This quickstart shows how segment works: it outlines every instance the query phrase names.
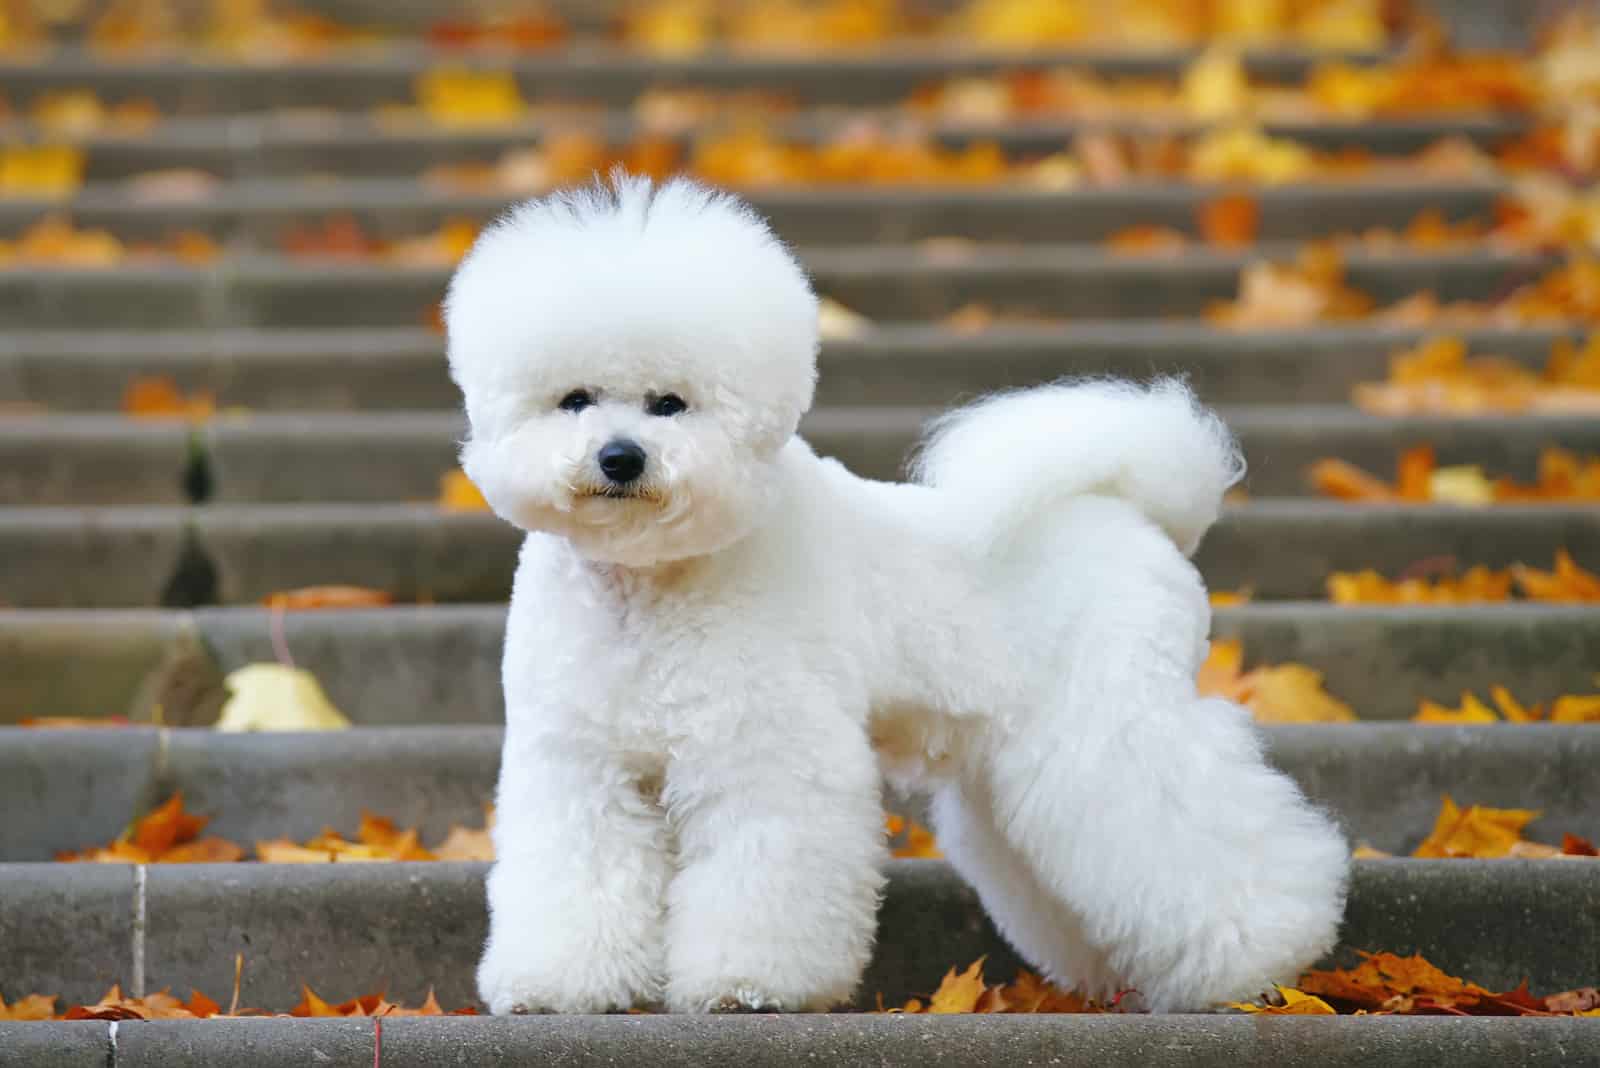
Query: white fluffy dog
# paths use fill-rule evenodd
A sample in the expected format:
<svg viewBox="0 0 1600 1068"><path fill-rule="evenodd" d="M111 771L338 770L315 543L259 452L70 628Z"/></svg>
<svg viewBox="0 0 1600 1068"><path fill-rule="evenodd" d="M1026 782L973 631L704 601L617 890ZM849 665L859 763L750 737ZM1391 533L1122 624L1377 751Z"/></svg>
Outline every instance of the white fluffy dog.
<svg viewBox="0 0 1600 1068"><path fill-rule="evenodd" d="M485 232L452 280L447 305L449 361L471 421L462 463L500 517L528 531L512 594L504 663L507 721L480 992L493 1012L598 1012L661 1002L674 1011L820 1010L849 998L870 956L886 855L880 772L930 791L939 842L1018 952L1057 982L1098 996L1132 986L1155 1011L1205 1008L1290 978L1332 945L1342 910L1348 851L1335 827L1268 763L1246 713L1228 702L1196 698L1194 678L1205 651L1210 607L1190 554L1243 466L1228 431L1178 384L1067 383L998 396L943 419L922 455L917 485L868 482L815 455L795 431L814 394L818 307L800 267L762 221L739 201L681 180L657 187L618 175L612 184L527 203Z"/></svg>

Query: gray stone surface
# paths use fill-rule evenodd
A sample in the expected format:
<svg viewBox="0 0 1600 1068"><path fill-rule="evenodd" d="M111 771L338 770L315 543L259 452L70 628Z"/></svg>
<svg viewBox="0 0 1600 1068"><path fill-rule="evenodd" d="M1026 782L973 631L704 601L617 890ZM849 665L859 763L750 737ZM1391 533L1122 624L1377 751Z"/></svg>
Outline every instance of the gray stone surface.
<svg viewBox="0 0 1600 1068"><path fill-rule="evenodd" d="M58 415L49 417L0 420L0 507L55 505L179 504L187 500L183 480L191 457L190 432L182 421L142 422Z"/></svg>
<svg viewBox="0 0 1600 1068"><path fill-rule="evenodd" d="M265 255L231 257L221 270L175 267L73 271L0 270L0 316L17 328L107 327L168 328L200 324L216 327L392 327L421 325L443 294L449 270L370 263L301 261ZM1198 317L1213 303L1236 295L1241 271L1257 254L1200 250L1181 257L1108 257L1099 247L1054 245L974 252L949 260L912 254L906 249L890 245L813 250L803 256L818 290L871 319L886 321L934 320L976 301L1005 314L1040 315L1069 320ZM1490 298L1537 276L1555 261L1543 255L1470 252L1347 256L1347 281L1383 305L1426 290L1446 301Z"/></svg>
<svg viewBox="0 0 1600 1068"><path fill-rule="evenodd" d="M6 682L0 689L0 725L35 716L108 716L128 713L141 681L160 663L163 652L175 638L182 619L177 614L152 610L130 610L110 613L66 611L0 611L0 675Z"/></svg>
<svg viewBox="0 0 1600 1068"><path fill-rule="evenodd" d="M256 840L286 837L304 841L329 825L353 838L363 810L393 818L401 827L418 826L425 844L440 841L454 822L481 827L485 805L491 801L500 759L500 731L491 727L436 726L384 731L348 731L335 734L291 733L268 737L183 730L169 732L161 773L162 795L182 789L187 808L212 817L207 831L239 842L248 849Z"/></svg>
<svg viewBox="0 0 1600 1068"><path fill-rule="evenodd" d="M367 865L240 865L156 866L148 869L146 963L148 988L193 986L206 991L231 990L235 953L245 955L242 998L249 1005L281 1009L295 1004L305 982L328 1000L340 1001L379 989L414 1004L433 986L441 1002L455 1007L475 999L473 974L486 929L482 865L461 864Z"/></svg>
<svg viewBox="0 0 1600 1068"><path fill-rule="evenodd" d="M421 828L425 844L439 841L452 824L481 826L483 805L492 800L500 755L501 731L488 725L354 730L335 734L223 735L203 730L173 730L158 744L150 732L0 732L11 743L0 756L0 798L10 810L35 813L34 818L0 827L0 860L36 860L111 839L136 814L181 789L189 809L212 818L208 830L244 844L285 835L302 840L329 826L352 835L366 809ZM1352 841L1405 855L1431 830L1444 793L1465 804L1531 808L1544 813L1528 832L1536 841L1559 842L1564 832L1594 837L1600 826L1600 727L1539 725L1475 727L1408 724L1279 726L1265 730L1272 759L1340 819Z"/></svg>
<svg viewBox="0 0 1600 1068"><path fill-rule="evenodd" d="M185 514L175 509L141 508L106 510L83 508L39 508L35 509L0 509L0 609L42 607L137 607L158 605L181 557L185 541Z"/></svg>
<svg viewBox="0 0 1600 1068"><path fill-rule="evenodd" d="M938 409L994 388L1030 385L1068 375L1105 373L1144 378L1156 373L1184 372L1209 404L1344 403L1354 382L1383 378L1390 351L1417 343L1419 331L1354 325L1291 331L1225 332L1192 322L1079 322L1052 326L1001 326L970 336L926 325L880 324L859 339L831 341L823 345L817 415L832 408L866 406ZM457 410L461 397L447 377L442 336L421 327L400 326L381 329L162 331L11 331L0 334L0 400L62 409L116 411L127 380L134 373L169 375L184 388L210 390L223 405L245 405L255 411ZM1464 330L1473 351L1499 353L1532 366L1543 365L1555 337L1574 336L1573 329L1544 327L1521 330Z"/></svg>
<svg viewBox="0 0 1600 1068"><path fill-rule="evenodd" d="M108 1023L91 1021L48 1023L0 1021L0 1068L106 1068L115 1064Z"/></svg>
<svg viewBox="0 0 1600 1068"><path fill-rule="evenodd" d="M297 665L315 674L335 705L357 724L376 726L499 724L504 716L500 668L505 612L501 605L461 606L397 607L368 611L290 613L283 616L283 639ZM271 617L265 610L205 609L195 612L195 624L220 668L226 672L250 663L276 659L271 640Z"/></svg>
<svg viewBox="0 0 1600 1068"><path fill-rule="evenodd" d="M1564 694L1593 692L1597 686L1593 667L1600 662L1600 619L1588 605L1511 604L1490 606L1340 606L1304 603L1280 604L1256 603L1216 610L1212 635L1243 640L1247 667L1290 661L1304 662L1324 673L1327 691L1348 701L1364 720L1409 720L1422 697L1457 705L1463 692L1471 691L1487 701L1490 687L1504 685L1523 703L1544 703Z"/></svg>
<svg viewBox="0 0 1600 1068"><path fill-rule="evenodd" d="M147 989L197 987L211 993L231 990L234 954L244 953L243 1002L281 1009L297 1001L304 982L332 1001L379 988L407 1001L421 998L431 984L444 1005L469 1004L485 925L481 864L416 865L234 865L156 866L147 870L145 965ZM1510 988L1526 978L1537 994L1592 984L1600 940L1600 865L1576 861L1358 862L1340 948L1330 961L1352 963L1357 948L1422 953L1440 967L1493 988ZM24 940L23 953L0 956L0 988L59 989L67 997L98 997L107 979L127 976L131 963L118 940L127 932L131 869L0 865L0 887L17 907L6 910L0 937ZM993 932L972 897L940 862L898 861L891 866L891 887L881 915L878 954L858 1001L869 1007L879 992L890 1002L933 991L946 970L988 953L991 979L1009 978L1015 958ZM94 883L117 893L89 893Z"/></svg>
<svg viewBox="0 0 1600 1068"><path fill-rule="evenodd" d="M99 731L52 731L0 728L0 814L0 861L46 861L58 853L106 843L117 836L144 807L165 798L155 795L159 747L158 731L142 728Z"/></svg>
<svg viewBox="0 0 1600 1068"><path fill-rule="evenodd" d="M872 1064L892 1068L921 1068L926 1064L1008 1067L1019 1065L1146 1066L1207 1065L1275 1068L1287 1064L1358 1064L1380 1068L1449 1065L1464 1068L1498 1068L1509 1064L1579 1068L1600 1063L1591 1020L1388 1017L1349 1018L1205 1016L969 1016L833 1015L696 1017L648 1016L514 1018L389 1018L382 1023L382 1063L389 1068L449 1065L647 1065L667 1068L783 1068L829 1064ZM273 1019L125 1023L118 1028L116 1065L126 1068L201 1068L224 1063L242 1068L369 1063L377 1050L373 1021ZM0 1025L0 1064L37 1066L106 1064L107 1024Z"/></svg>
<svg viewBox="0 0 1600 1068"><path fill-rule="evenodd" d="M925 82L939 77L1069 64L1109 75L1171 77L1192 57L1182 50L1074 49L950 53L948 49L920 47L879 53L816 55L712 51L699 56L667 57L632 54L591 41L584 47L545 54L484 55L478 62L513 71L525 96L625 104L650 85L687 83L708 88L769 88L795 94L812 103L856 106L898 100ZM129 55L111 60L92 52L61 50L47 65L20 58L0 64L0 78L22 101L54 88L85 86L106 97L150 96L167 110L190 115L337 104L349 110L411 100L413 79L427 67L457 55L401 41L387 49L299 58L292 64L244 64L187 57ZM1283 48L1251 52L1246 61L1252 75L1275 80L1302 79L1314 60L1305 50ZM392 17L386 5L378 21L389 24ZM592 6L585 21L594 26L597 13ZM436 11L417 20L426 23L437 19Z"/></svg>
<svg viewBox="0 0 1600 1068"><path fill-rule="evenodd" d="M438 494L440 475L456 467L466 423L458 410L314 412L236 412L192 432L182 424L129 421L119 415L75 414L0 423L0 506L176 504L201 487L214 502L367 501L430 501ZM1579 417L1377 418L1341 406L1237 405L1220 409L1243 443L1250 469L1245 486L1255 497L1314 496L1307 472L1318 459L1337 457L1391 481L1399 453L1414 445L1432 445L1441 465L1476 464L1492 475L1534 481L1541 449L1557 444L1582 454L1600 453L1600 421ZM835 457L866 478L903 478L906 460L937 407L848 405L815 409L800 430L818 454Z"/></svg>
<svg viewBox="0 0 1600 1068"><path fill-rule="evenodd" d="M246 1068L363 1068L374 1063L374 1022L369 1019L327 1019L259 1018L197 1022L180 1020L125 1023L118 1028L115 1068ZM436 1064L465 1063L451 1049L435 1047ZM386 1037L382 1068L393 1068L389 1052L393 1045ZM393 1030L392 1021L384 1021L384 1030Z"/></svg>
<svg viewBox="0 0 1600 1068"><path fill-rule="evenodd" d="M1526 833L1536 840L1559 843L1564 832L1592 836L1600 829L1600 727L1543 725L1471 727L1401 724L1368 724L1357 727L1285 726L1266 731L1272 761L1292 775L1311 798L1335 812L1353 841L1404 854L1415 848L1432 828L1444 793L1463 804L1534 808L1545 813Z"/></svg>
<svg viewBox="0 0 1600 1068"><path fill-rule="evenodd" d="M1441 505L1378 511L1352 508L1337 502L1259 501L1228 509L1203 542L1194 560L1213 589L1251 588L1262 599L1320 599L1326 597L1325 577L1332 572L1372 569L1392 578L1424 561L1452 558L1462 570L1480 564L1501 569L1517 561L1549 569L1557 549L1568 548L1581 565L1600 567L1600 513L1593 508L1536 505L1473 510Z"/></svg>
<svg viewBox="0 0 1600 1068"><path fill-rule="evenodd" d="M1218 188L1204 184L1133 181L1110 187L1055 192L1012 187L794 187L752 191L751 199L789 242L807 245L908 241L929 237L964 236L991 242L1096 242L1130 225L1146 222L1191 227L1197 205L1218 195ZM257 248L275 248L288 227L332 214L352 214L370 231L387 236L418 233L460 216L487 220L516 198L503 195L447 192L409 180L376 179L323 184L282 181L249 182L223 188L205 200L181 204L131 201L118 183L85 186L68 202L78 223L124 232L160 233L160 229L192 224L211 232L245 238ZM1465 181L1432 183L1336 182L1259 188L1253 192L1261 207L1261 232L1286 240L1358 231L1376 225L1401 228L1423 209L1436 208L1450 217L1491 216L1493 201L1505 187L1495 182ZM0 233L15 232L38 214L37 205L21 200L0 201Z"/></svg>
<svg viewBox="0 0 1600 1068"><path fill-rule="evenodd" d="M135 871L130 865L0 864L0 977L0 995L10 1001L34 993L60 996L65 1004L97 1001L114 983L133 983L136 910Z"/></svg>
<svg viewBox="0 0 1600 1068"><path fill-rule="evenodd" d="M1505 685L1524 703L1541 703L1563 694L1591 692L1600 655L1600 619L1584 605L1349 606L1298 602L1256 603L1216 610L1212 634L1243 641L1247 667L1297 660L1324 673L1326 687L1368 721L1409 720L1422 697L1455 704L1466 690L1486 699L1490 686ZM438 724L498 724L502 717L500 664L505 608L500 604L393 606L378 610L289 613L281 625L294 662L316 675L335 704L358 725L383 726ZM33 715L126 715L141 708L140 685L187 634L194 637L223 674L249 663L274 660L271 614L256 607L204 608L190 614L149 610L0 612L0 666L10 683L0 690L0 724Z"/></svg>
<svg viewBox="0 0 1600 1068"><path fill-rule="evenodd" d="M494 601L507 597L521 536L516 530L487 513L447 513L431 505L340 505L275 507L239 505L196 511L194 519L200 542L218 574L222 603L255 602L275 591L320 584L351 584L384 589L401 601Z"/></svg>

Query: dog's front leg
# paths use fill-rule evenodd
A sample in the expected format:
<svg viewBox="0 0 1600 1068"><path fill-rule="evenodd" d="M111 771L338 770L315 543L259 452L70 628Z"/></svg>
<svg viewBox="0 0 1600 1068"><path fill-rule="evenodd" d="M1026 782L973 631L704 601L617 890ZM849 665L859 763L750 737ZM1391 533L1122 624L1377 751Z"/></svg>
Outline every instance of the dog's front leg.
<svg viewBox="0 0 1600 1068"><path fill-rule="evenodd" d="M494 832L497 861L488 878L489 939L478 973L479 994L493 1013L538 1012L599 1013L660 1000L663 965L663 909L670 864L664 816L652 798L641 796L638 780L605 747L564 738L556 732L520 732L514 728L507 731Z"/></svg>
<svg viewBox="0 0 1600 1068"><path fill-rule="evenodd" d="M673 1011L820 1011L850 998L870 957L886 851L878 769L861 723L831 710L800 710L756 724L747 721L736 736L684 755L669 766L666 799L678 842L680 869L669 890L667 1003Z"/></svg>

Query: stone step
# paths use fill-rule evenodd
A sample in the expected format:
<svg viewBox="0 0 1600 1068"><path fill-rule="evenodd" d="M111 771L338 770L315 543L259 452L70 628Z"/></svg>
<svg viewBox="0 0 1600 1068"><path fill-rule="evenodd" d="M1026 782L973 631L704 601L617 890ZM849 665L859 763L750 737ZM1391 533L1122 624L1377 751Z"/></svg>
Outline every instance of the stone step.
<svg viewBox="0 0 1600 1068"><path fill-rule="evenodd" d="M1355 384L1384 378L1390 354L1440 332L1355 323L1294 330L1235 332L1182 322L1083 321L1057 326L1000 326L974 335L927 325L882 325L855 339L825 341L821 352L818 406L918 406L939 409L988 390L1035 384L1064 376L1107 373L1143 379L1157 373L1184 373L1209 404L1346 403ZM168 375L183 389L209 391L222 404L265 410L456 409L461 396L448 377L442 336L428 329L404 328L305 330L65 330L0 332L0 402L76 411L115 410L133 376ZM1543 366L1557 337L1582 338L1577 327L1454 330L1477 352L1500 354L1533 367Z"/></svg>
<svg viewBox="0 0 1600 1068"><path fill-rule="evenodd" d="M465 419L455 412L340 412L236 414L193 428L180 421L133 420L119 415L62 413L43 419L0 420L0 506L175 504L200 499L216 503L323 501L426 501L438 496L440 475L455 467ZM1600 421L1585 416L1417 418L1371 417L1340 406L1272 405L1220 409L1242 442L1251 469L1245 486L1254 497L1297 497L1314 495L1305 471L1320 458L1338 457L1390 478L1400 451L1415 445L1433 445L1441 464L1479 464L1490 474L1534 480L1540 451L1555 444L1584 454L1600 454ZM865 478L904 478L905 462L935 409L915 407L842 407L813 410L800 430L819 455L836 457Z"/></svg>
<svg viewBox="0 0 1600 1068"><path fill-rule="evenodd" d="M353 178L411 178L436 165L497 161L508 152L533 146L550 133L573 130L575 119L559 115L473 129L385 120L358 112L337 112L315 116L222 116L172 119L132 135L116 131L76 135L21 122L13 130L18 140L74 144L84 150L86 182L117 182L147 172L176 168L196 169L222 180L261 180L314 174ZM911 125L939 144L957 149L977 142L994 143L1009 158L1041 157L1062 150L1085 131L1113 131L1134 135L1193 136L1219 125L1165 115L974 122L926 118L895 109L871 110L853 106L847 110L774 114L763 126L774 138L802 143L834 141L875 117L891 130ZM1447 139L1461 139L1491 150L1533 129L1531 117L1470 113L1363 121L1292 119L1261 122L1260 129L1269 136L1293 140L1317 151L1364 150L1380 157L1407 155ZM686 153L705 132L730 129L729 121L713 119L669 134L639 121L628 111L583 116L581 127L620 149L645 137L668 137Z"/></svg>
<svg viewBox="0 0 1600 1068"><path fill-rule="evenodd" d="M34 813L34 819L0 822L0 862L48 861L60 851L81 849L113 840L133 818L181 790L187 810L212 817L206 831L249 847L258 840L286 837L304 841L330 825L352 835L364 809L421 829L424 844L442 840L451 825L482 827L484 806L493 800L503 732L496 726L452 725L356 729L332 733L223 734L203 729L48 730L0 727L0 797L5 811ZM1352 841L1403 855L1415 848L1432 829L1444 793L1463 803L1540 810L1528 838L1559 843L1564 832L1593 837L1600 829L1600 725L1501 725L1456 727L1428 723L1272 726L1265 731L1272 761L1300 782L1307 795L1336 814Z"/></svg>
<svg viewBox="0 0 1600 1068"><path fill-rule="evenodd" d="M0 509L0 603L13 607L127 607L255 602L275 591L329 583L371 586L387 590L401 601L499 601L507 596L520 540L517 531L488 513L448 513L432 504L232 504L188 509L167 507ZM1329 571L1373 568L1391 576L1423 560L1449 555L1463 563L1502 567L1518 562L1548 565L1557 549L1569 548L1583 565L1593 568L1600 539L1600 509L1552 504L1471 510L1447 505L1399 506L1377 510L1324 501L1268 500L1231 507L1195 557L1212 589L1250 588L1264 600L1321 598Z"/></svg>
<svg viewBox="0 0 1600 1068"><path fill-rule="evenodd" d="M461 1063L602 1066L641 1064L670 1068L736 1064L773 1068L810 1068L817 1064L870 1064L888 1068L919 1068L930 1063L995 1068L1034 1064L1153 1068L1182 1065L1271 1068L1290 1063L1359 1063L1368 1068L1410 1068L1425 1063L1471 1068L1498 1068L1511 1063L1537 1068L1594 1066L1591 1020L1428 1017L1184 1016L958 1016L837 1014L826 1016L755 1016L712 1019L682 1016L506 1018L392 1018L378 1029L370 1019L255 1019L194 1022L0 1024L0 1063L43 1068L102 1068L111 1049L120 1068L198 1068L223 1063L240 1068L275 1068L316 1063L362 1064L379 1057L388 1068Z"/></svg>
<svg viewBox="0 0 1600 1068"><path fill-rule="evenodd" d="M786 240L798 245L898 242L956 236L987 242L1098 242L1133 225L1155 224L1193 231L1197 207L1237 188L1196 183L1130 181L1117 186L1056 192L1003 184L966 187L869 186L753 189L748 198ZM525 196L449 192L404 178L325 182L272 180L228 182L203 198L177 202L135 197L120 183L93 183L63 199L0 198L0 237L12 236L49 212L69 214L80 226L105 228L126 239L156 239L180 229L193 229L228 242L242 241L257 249L275 249L292 229L337 215L354 217L368 233L381 238L412 236L461 217L485 222ZM1362 231L1372 227L1402 228L1424 210L1434 209L1449 218L1475 217L1491 221L1496 199L1511 188L1507 183L1472 180L1416 182L1375 180L1250 188L1259 206L1261 235L1285 241Z"/></svg>
<svg viewBox="0 0 1600 1068"><path fill-rule="evenodd" d="M1491 686L1504 685L1524 703L1542 703L1564 694L1594 692L1600 653L1600 613L1587 606L1527 604L1406 607L1255 603L1216 609L1213 634L1242 641L1249 665L1301 661L1323 673L1328 692L1348 702L1364 721L1404 720L1415 714L1419 698L1455 704L1464 690L1486 699ZM275 660L272 614L258 607L189 610L0 611L0 725L33 716L149 715L142 687L167 678L167 722L205 725L175 706L181 680L198 676L188 693L204 693L200 684L247 664ZM498 724L503 714L500 673L505 607L487 604L288 614L282 620L283 639L296 664L314 673L336 705L358 725Z"/></svg>
<svg viewBox="0 0 1600 1068"><path fill-rule="evenodd" d="M546 55L470 54L404 42L274 65L211 60L195 56L112 56L69 48L57 50L46 63L0 56L0 79L14 103L25 103L46 92L87 87L104 99L149 98L166 113L192 115L330 106L355 109L412 100L414 79L439 65L512 72L524 99L586 100L622 107L651 87L686 86L708 89L768 89L795 95L813 105L859 106L898 102L924 83L950 77L1065 66L1112 77L1176 78L1195 57L1192 51L1039 48L1024 51L962 54L940 46L915 46L858 54L819 55L723 52L680 58L637 55L593 42L577 43ZM1261 81L1298 82L1323 55L1287 48L1246 52L1246 73ZM1346 58L1370 61L1378 56L1355 53Z"/></svg>
<svg viewBox="0 0 1600 1068"><path fill-rule="evenodd" d="M0 935L9 951L0 961L0 991L9 998L36 990L91 1002L119 980L126 990L198 989L225 1000L232 987L235 953L245 954L242 1003L282 1009L299 1000L301 982L339 999L378 989L414 1005L431 986L447 1007L475 1002L473 976L485 929L482 864L402 865L155 865L137 871L126 865L0 864L0 888L9 906L0 917ZM1423 954L1437 966L1493 989L1509 989L1525 979L1541 994L1592 984L1600 947L1600 864L1556 861L1398 861L1357 862L1336 963L1354 963L1356 949ZM880 911L878 949L861 987L861 1002L869 1006L880 992L888 1004L932 991L948 968L987 956L988 975L1010 979L1019 962L988 924L973 894L938 861L897 861Z"/></svg>
<svg viewBox="0 0 1600 1068"><path fill-rule="evenodd" d="M208 268L158 264L93 270L22 267L0 270L0 311L13 328L356 327L414 326L427 322L444 293L450 269L240 255ZM975 302L1002 314L1039 315L1061 320L1201 317L1212 304L1238 295L1241 271L1260 258L1252 253L1199 250L1181 257L1109 257L1099 248L1075 246L979 250L952 263L897 247L862 247L807 250L803 257L819 292L876 321L917 321L943 317ZM1494 299L1537 279L1559 262L1552 256L1476 250L1464 253L1355 254L1348 258L1347 282L1383 306L1426 291L1445 301Z"/></svg>

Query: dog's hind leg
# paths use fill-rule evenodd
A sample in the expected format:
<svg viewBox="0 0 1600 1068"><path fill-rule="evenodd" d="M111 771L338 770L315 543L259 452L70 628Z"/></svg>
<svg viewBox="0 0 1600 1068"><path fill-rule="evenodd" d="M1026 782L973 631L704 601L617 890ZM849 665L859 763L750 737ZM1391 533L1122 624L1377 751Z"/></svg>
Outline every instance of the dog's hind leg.
<svg viewBox="0 0 1600 1068"><path fill-rule="evenodd" d="M991 799L983 786L952 781L942 785L934 795L930 814L942 850L954 868L977 892L986 911L1007 941L1035 968L1057 985L1094 997L1104 997L1114 992L1115 984L1103 953L1086 939L1080 918L1043 888L1033 870L995 825Z"/></svg>
<svg viewBox="0 0 1600 1068"><path fill-rule="evenodd" d="M1129 566L1083 568L1078 589L1081 609L1039 672L1038 706L984 748L982 758L997 827L1048 893L1081 919L1087 940L1101 949L1121 985L1137 989L1154 1010L1200 1009L1257 993L1270 981L1288 981L1333 945L1342 909L1348 850L1332 821L1304 799L1295 783L1267 763L1260 738L1243 709L1226 701L1199 699L1194 684L1208 614L1197 574L1171 551L1129 559Z"/></svg>

